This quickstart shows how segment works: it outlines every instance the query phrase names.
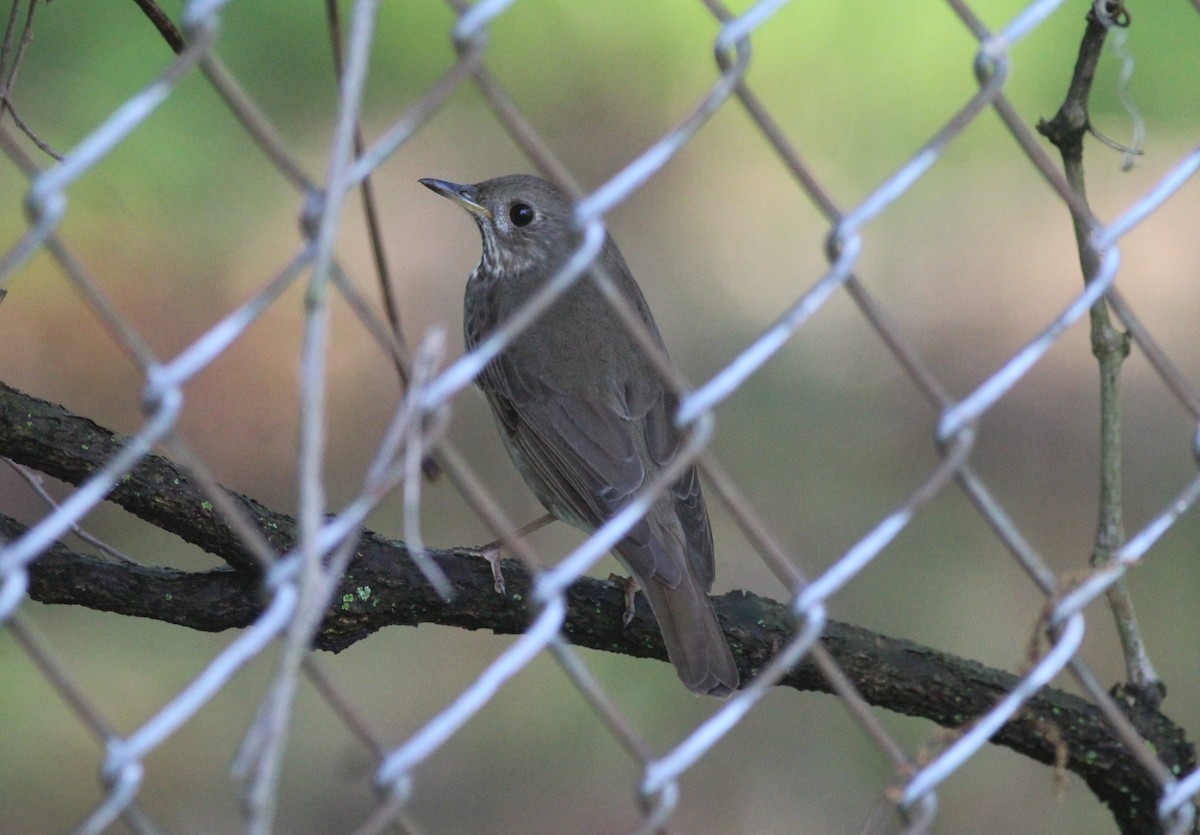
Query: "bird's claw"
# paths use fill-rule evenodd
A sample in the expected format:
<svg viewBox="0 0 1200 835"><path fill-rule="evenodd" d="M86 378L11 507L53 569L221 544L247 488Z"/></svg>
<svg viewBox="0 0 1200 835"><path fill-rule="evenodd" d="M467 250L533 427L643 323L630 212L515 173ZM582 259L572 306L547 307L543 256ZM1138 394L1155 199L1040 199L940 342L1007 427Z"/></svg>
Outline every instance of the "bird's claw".
<svg viewBox="0 0 1200 835"><path fill-rule="evenodd" d="M500 596L506 596L506 587L501 565L501 560L502 552L501 548L498 544L486 549L482 556L490 565L493 578L494 589Z"/></svg>
<svg viewBox="0 0 1200 835"><path fill-rule="evenodd" d="M497 541L482 546L465 548L466 552L482 558L489 563L493 579L493 586L496 592L502 596L506 596L506 585L501 566L502 552L502 545Z"/></svg>
<svg viewBox="0 0 1200 835"><path fill-rule="evenodd" d="M622 618L622 628L627 628L636 616L636 595L641 587L637 579L631 576L627 577L611 573L608 579L623 588L625 603L625 608Z"/></svg>
<svg viewBox="0 0 1200 835"><path fill-rule="evenodd" d="M503 597L506 593L505 582L501 567L501 556L505 542L524 537L554 521L554 516L548 513L512 532L511 539L496 540L485 545L477 547L464 549L468 552L484 558L491 567L495 591Z"/></svg>

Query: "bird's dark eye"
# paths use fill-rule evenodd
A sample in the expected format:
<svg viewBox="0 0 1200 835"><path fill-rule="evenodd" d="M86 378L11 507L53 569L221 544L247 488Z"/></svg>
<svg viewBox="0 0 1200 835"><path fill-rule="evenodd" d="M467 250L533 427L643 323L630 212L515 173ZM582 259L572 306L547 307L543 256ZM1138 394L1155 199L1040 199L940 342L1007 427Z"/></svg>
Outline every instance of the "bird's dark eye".
<svg viewBox="0 0 1200 835"><path fill-rule="evenodd" d="M535 213L532 207L527 204L520 202L516 202L511 205L509 211L509 217L514 226L521 227L528 225L534 218Z"/></svg>

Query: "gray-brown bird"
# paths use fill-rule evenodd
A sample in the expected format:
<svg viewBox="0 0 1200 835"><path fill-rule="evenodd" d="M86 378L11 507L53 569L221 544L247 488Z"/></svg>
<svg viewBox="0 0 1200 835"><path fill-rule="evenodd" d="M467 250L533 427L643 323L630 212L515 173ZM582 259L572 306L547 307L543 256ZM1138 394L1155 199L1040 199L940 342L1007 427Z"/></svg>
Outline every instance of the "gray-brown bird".
<svg viewBox="0 0 1200 835"><path fill-rule="evenodd" d="M590 533L619 511L677 452L681 437L672 420L679 401L586 275L486 367L477 381L487 398L509 454L531 490L553 516ZM669 657L685 686L698 693L725 696L739 686L739 672L707 595L714 578L713 542L708 515L695 469L690 467L614 549L620 561L641 585L659 624ZM419 182L470 212L482 235L482 258L466 284L464 315L465 345L473 349L561 269L580 241L572 229L573 206L564 191L533 175L510 175L471 185L424 178ZM661 349L662 341L647 304L613 239L607 236L598 262L635 309Z"/></svg>

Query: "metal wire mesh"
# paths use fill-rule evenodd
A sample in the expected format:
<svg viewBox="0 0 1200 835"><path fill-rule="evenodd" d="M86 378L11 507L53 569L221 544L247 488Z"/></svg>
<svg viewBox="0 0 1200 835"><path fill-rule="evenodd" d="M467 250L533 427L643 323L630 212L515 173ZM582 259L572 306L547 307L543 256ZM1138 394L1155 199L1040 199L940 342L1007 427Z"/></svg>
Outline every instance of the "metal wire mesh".
<svg viewBox="0 0 1200 835"><path fill-rule="evenodd" d="M522 16L520 3L452 3L452 16L388 9L364 0L350 9L344 32L331 22L339 52L337 111L318 156L278 125L259 101L264 77L221 58L238 20L236 3L185 2L179 14L181 37L175 42L168 20L160 31L178 52L151 79L66 144L57 160L37 148L38 126L21 119L18 67L36 51L42 6L14 3L0 61L9 117L0 124L14 217L22 200L28 226L14 224L0 261L0 286L9 292L0 323L18 317L19 296L36 294L39 262L53 264L124 355L140 389L140 415L125 436L95 435L70 461L50 455L53 427L78 429L74 416L6 388L5 456L41 491L46 505L26 513L28 524L6 521L0 550L0 621L11 640L5 652L26 665L97 740L81 755L99 769L101 787L77 831L100 832L122 822L135 831L186 828L176 817L164 823L155 798L155 753L170 745L204 745L186 736L202 712L216 712L248 667L259 671L255 716L226 719L240 741L234 767L248 830L450 831L463 822L437 805L488 792L504 776L475 773L450 751L523 677L550 677L592 716L631 765L608 779L638 799L630 817L600 823L572 814L561 795L528 798L545 831L696 829L687 782L705 768L718 768L728 741L757 721L799 746L805 727L771 720L780 683L834 692L851 722L837 725L841 738L872 746L882 776L872 783L881 800L874 822L927 832L939 819L939 795L982 758L990 739L1041 761L1102 756L1079 748L1071 729L1037 726L1045 748L1021 748L1021 722L1040 722L1046 686L1061 676L1126 767L1151 789L1157 808L1117 811L1116 820L1127 832L1142 826L1189 832L1200 772L1144 738L1148 735L1122 695L1110 693L1084 656L1087 627L1102 618L1097 604L1115 595L1134 564L1152 571L1183 545L1163 546L1200 495L1194 444L1177 446L1154 494L1163 496L1128 537L1109 542L1088 567L1092 546L1077 547L1071 570L1019 522L1029 504L1055 501L1045 484L1014 501L989 470L990 421L1050 362L1092 310L1106 305L1145 362L1139 389L1169 399L1195 428L1200 395L1186 370L1191 346L1158 339L1154 320L1137 315L1124 284L1143 281L1121 264L1125 242L1162 218L1167 203L1200 167L1200 146L1165 164L1160 159L1146 191L1096 214L1006 90L1049 25L1078 27L1088 4L1044 1L988 13L1000 22L986 27L970 4L946 3L975 59L960 70L978 84L946 118L911 143L896 129L895 163L855 200L832 195L852 191L822 183L824 148L807 150L779 115L780 86L760 93L751 43L774 28L793 33L787 2L758 2L736 14L711 0L677 14L704 14L714 30L714 72L705 91L674 107L674 123L583 190L574 173L588 163L556 156L550 126L530 116L492 59L504 44L521 45L554 10ZM709 121L738 114L763 143L721 161L720 184L738 176L739 166L769 166L775 187L794 190L825 221L827 267L811 272L794 268L778 279L784 300L693 384L664 365L683 394L677 421L688 439L671 469L663 472L625 510L559 558L552 545L512 537L514 508L490 475L477 475L474 435L451 428L476 374L574 282L605 278L589 271L613 216L653 191L664 169L680 162L703 138ZM410 169L436 158L429 148L414 149L451 98L474 87L491 131L498 124L534 167L570 189L583 244L529 308L474 351L451 358L445 326L413 331L380 313L364 292L371 269L417 282L406 266L389 268L381 246L371 267L347 253L364 247L349 231L378 223L374 194L360 213L357 193L383 182L406 189L418 175L454 173ZM183 327L186 340L147 332L114 273L80 242L71 222L76 191L192 84L216 95L212 106L256 145L253 165L301 201L299 245L279 245L279 264L259 269L253 290L232 308ZM580 616L580 583L685 466L698 463L743 543L739 556L774 576L781 621L761 644L745 598L728 595L719 606L743 662L744 687L725 703L688 704L684 734L667 742L588 646ZM945 362L912 324L910 301L879 277L887 269L871 256L872 232L949 162L982 121L999 115L1021 175L1056 201L1067 233L1074 217L1084 281L1064 282L1054 308L1032 301L1014 314L1022 336L966 373ZM787 521L764 503L746 470L727 469L730 423L714 418L824 320L869 333L888 382L925 401L927 442L924 470L909 470L907 486L862 525L863 511L843 508L846 540L837 550L815 551L780 531ZM1023 668L947 709L907 710L956 730L948 735L882 720L873 704L900 710L903 700L856 666L829 611L883 563L905 564L905 539L932 508L965 497L987 530L993 558L1023 573L1044 608L1000 612L1015 629L1041 638L1026 648L1008 647L1007 665ZM225 490L186 413L207 375L284 307L303 311L303 328L281 349L286 375L298 369L294 429L294 520ZM196 626L199 586L242 628L232 640L205 648L207 661L161 694L149 716L124 714L117 694L89 692L74 668L87 665L41 634L46 614L28 600L63 601ZM432 685L426 718L413 728L380 730L345 676L327 676L310 647L343 648L386 622L486 626L519 634L509 644L494 638L451 684ZM336 335L351 327L378 367L393 364L404 382L389 423L355 471L352 490L331 487L331 434L355 395L332 387ZM422 479L422 465L436 459L448 481L520 561L509 568L509 597L481 595L478 558L432 548L430 493L452 489ZM386 101L387 125L360 129L365 97L385 100L367 70L388 46L381 16L414 14L424 44L452 45L456 59L404 104ZM78 528L108 500L222 558L234 571L160 572L144 549L115 550ZM309 745L319 748L335 725L339 750L354 740L371 773L353 775L352 786L305 786L303 799L285 781ZM375 612L389 571L413 570L395 585L423 598L408 611ZM411 659L372 661L373 676L438 680L445 672ZM400 509L403 552L362 528ZM290 807L333 804L355 817L334 822L288 817ZM925 674L892 668L864 648L868 668L907 687ZM387 239L402 261L416 247L400 212L382 222L403 230ZM36 699L2 697L6 725L37 711ZM733 234L720 242L749 273L760 263ZM204 246L158 240L153 246L182 258ZM29 467L74 485L47 493ZM1168 625L1152 632L1163 640L1186 643L1188 632ZM1094 25L1107 32L1119 11L1097 6ZM468 260L438 252L449 281ZM1025 244L1011 229L993 229L1001 248ZM816 813L778 831L818 831ZM653 217L663 237L682 232L670 216ZM828 362L829 330L822 331L813 362ZM936 584L917 583L929 595L917 606L937 610ZM620 594L601 583L581 587L611 602ZM87 535L98 555L86 556L67 539ZM147 598L138 612L121 595L136 587ZM189 819L211 829L198 797ZM552 728L509 729L505 737L551 733ZM1063 464L1072 480L1090 484L1096 477ZM1052 56L1065 80L1074 56ZM217 437L248 431L236 425L213 427ZM996 803L1012 802L1005 786L992 786ZM654 654L653 630L646 650L620 645L631 654ZM54 9L83 23L90 11ZM1149 660L1134 653L1133 682ZM795 792L805 794L805 775L790 776ZM861 825L861 819L830 824L831 832ZM904 48L937 50L905 35ZM734 768L753 774L754 761L739 759ZM1107 644L1095 654L1111 660L1119 652ZM144 685L156 675L143 668L134 679ZM809 804L819 805L824 789L810 789ZM1149 612L1150 623L1166 622L1164 611ZM728 571L728 555L718 554L719 574ZM937 284L919 303L936 304Z"/></svg>

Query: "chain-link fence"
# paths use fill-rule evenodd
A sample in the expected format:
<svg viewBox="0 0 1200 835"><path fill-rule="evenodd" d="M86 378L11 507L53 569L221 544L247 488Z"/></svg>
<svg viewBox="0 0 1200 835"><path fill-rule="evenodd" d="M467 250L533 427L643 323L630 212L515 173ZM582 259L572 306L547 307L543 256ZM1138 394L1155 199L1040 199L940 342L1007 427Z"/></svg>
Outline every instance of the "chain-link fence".
<svg viewBox="0 0 1200 835"><path fill-rule="evenodd" d="M0 484L1 831L714 831L1192 831L1200 780L1187 730L1195 726L1197 419L1195 200L1197 7L1074 2L877 4L552 3L346 4L274 12L223 1L92 6L13 0L0 53L5 246L0 261L0 452L11 465ZM621 243L682 373L654 358L679 399L675 461L591 536L517 529L541 511L504 456L472 381L543 311L592 271L606 226ZM588 576L691 463L704 479L716 537L717 610L743 681L728 700L691 697L669 670L657 627L643 600L626 625L624 584ZM577 250L511 323L465 354L456 349L462 286L480 250L468 221L415 183L426 175L470 182L531 167L572 193ZM503 591L473 545L498 537L505 547ZM621 296L607 293L643 350L656 353Z"/></svg>

